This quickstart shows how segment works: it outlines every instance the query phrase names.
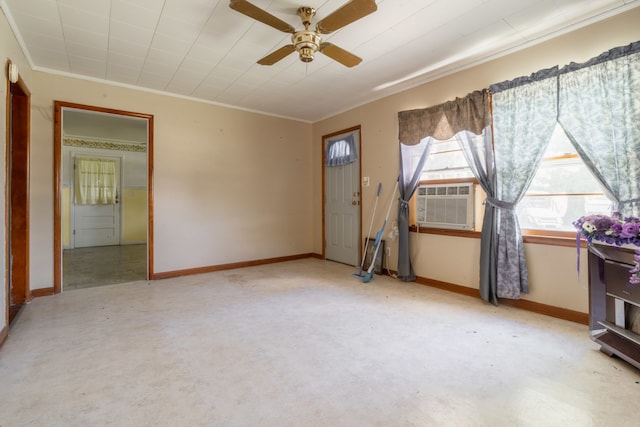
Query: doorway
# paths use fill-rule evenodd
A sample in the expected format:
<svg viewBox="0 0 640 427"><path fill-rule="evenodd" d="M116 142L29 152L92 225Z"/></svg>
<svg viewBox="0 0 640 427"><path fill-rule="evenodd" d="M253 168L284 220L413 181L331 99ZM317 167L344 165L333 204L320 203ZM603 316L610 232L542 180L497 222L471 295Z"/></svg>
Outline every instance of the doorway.
<svg viewBox="0 0 640 427"><path fill-rule="evenodd" d="M54 234L54 292L138 280L148 280L153 274L152 176L153 164L153 115L55 101L54 162L55 185ZM104 180L86 187L79 180L87 176L95 176L107 169L111 184L105 185ZM100 196L85 198L86 194L92 187ZM78 167L82 167L84 172L80 175Z"/></svg>
<svg viewBox="0 0 640 427"><path fill-rule="evenodd" d="M323 136L323 218L324 258L330 260L354 266L359 265L360 253L361 230L360 181L360 149L361 145L360 126Z"/></svg>
<svg viewBox="0 0 640 427"><path fill-rule="evenodd" d="M17 82L8 84L7 117L6 173L5 177L7 184L6 203L8 207L6 213L6 243L7 299L9 307L7 311L7 324L11 324L23 305L31 299L29 279L29 162L30 120L30 92L20 76Z"/></svg>

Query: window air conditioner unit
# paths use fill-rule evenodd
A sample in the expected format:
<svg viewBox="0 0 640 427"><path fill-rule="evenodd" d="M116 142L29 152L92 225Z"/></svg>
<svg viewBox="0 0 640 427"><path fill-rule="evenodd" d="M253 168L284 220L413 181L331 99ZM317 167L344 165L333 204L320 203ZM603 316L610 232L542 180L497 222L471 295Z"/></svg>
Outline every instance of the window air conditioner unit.
<svg viewBox="0 0 640 427"><path fill-rule="evenodd" d="M444 184L422 185L417 188L416 213L416 219L420 227L447 228L452 229L473 230L474 226L474 183L466 183L462 184Z"/></svg>

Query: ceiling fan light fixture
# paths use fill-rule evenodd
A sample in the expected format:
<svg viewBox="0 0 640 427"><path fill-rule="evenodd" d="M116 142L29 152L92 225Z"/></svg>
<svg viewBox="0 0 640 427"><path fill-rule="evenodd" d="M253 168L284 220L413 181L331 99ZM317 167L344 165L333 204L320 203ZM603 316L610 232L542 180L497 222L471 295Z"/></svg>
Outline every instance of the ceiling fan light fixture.
<svg viewBox="0 0 640 427"><path fill-rule="evenodd" d="M299 54L300 60L303 62L309 62L313 61L315 52L317 52L322 41L322 38L317 33L307 30L302 30L293 34L291 38L294 48Z"/></svg>
<svg viewBox="0 0 640 427"><path fill-rule="evenodd" d="M302 48L298 49L300 60L303 62L309 62L313 61L314 57L315 51L314 49L307 47Z"/></svg>
<svg viewBox="0 0 640 427"><path fill-rule="evenodd" d="M330 43L323 42L320 34L328 34L341 28L377 10L376 0L349 0L341 7L337 9L316 23L315 30L310 30L311 22L316 13L314 8L305 6L297 8L297 14L300 18L305 30L296 31L292 26L246 0L230 0L229 7L249 17L283 32L292 34L291 39L292 43L280 48L257 61L261 65L272 65L281 60L294 51L298 52L301 61L307 63L313 61L315 53L319 51L325 55L347 67L352 67L360 63L362 59L343 49Z"/></svg>

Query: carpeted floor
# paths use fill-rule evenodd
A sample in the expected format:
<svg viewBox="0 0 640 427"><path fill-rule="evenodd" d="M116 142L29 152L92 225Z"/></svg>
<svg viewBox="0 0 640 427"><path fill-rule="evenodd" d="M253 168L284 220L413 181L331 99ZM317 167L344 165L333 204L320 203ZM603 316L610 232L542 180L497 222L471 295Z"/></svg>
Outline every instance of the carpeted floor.
<svg viewBox="0 0 640 427"><path fill-rule="evenodd" d="M309 259L151 282L144 281L77 290L34 300L18 316L0 353L0 427L27 426L465 426L638 426L638 398L640 394L640 372L622 361L602 354L590 339L585 326L511 308L491 306L473 298L377 275L368 285L351 275L356 269L335 263Z"/></svg>

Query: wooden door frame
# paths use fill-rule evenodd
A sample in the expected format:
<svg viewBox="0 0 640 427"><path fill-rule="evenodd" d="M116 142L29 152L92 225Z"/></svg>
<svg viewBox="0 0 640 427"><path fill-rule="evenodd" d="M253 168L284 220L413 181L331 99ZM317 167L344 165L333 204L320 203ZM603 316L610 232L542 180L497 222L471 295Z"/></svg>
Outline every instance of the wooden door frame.
<svg viewBox="0 0 640 427"><path fill-rule="evenodd" d="M5 237L5 267L5 279L7 302L7 325L9 322L9 308L12 301L14 305L20 305L29 302L31 298L29 276L29 164L30 142L30 100L31 94L20 75L16 83L10 83L7 79L6 122L5 179L7 192L5 194ZM9 287L9 276L11 283Z"/></svg>
<svg viewBox="0 0 640 427"><path fill-rule="evenodd" d="M146 119L148 123L147 158L147 280L154 278L153 201L153 153L154 115L140 113L54 100L54 177L53 181L54 189L54 293L60 293L62 289L62 247L61 224L62 178L62 109L69 108Z"/></svg>
<svg viewBox="0 0 640 427"><path fill-rule="evenodd" d="M326 259L326 218L325 211L326 207L325 158L325 142L328 138L347 133L358 131L359 133L358 160L358 168L359 180L361 181L362 177L362 132L361 125L357 125L352 127L328 134L321 136L321 159L322 181L322 259ZM360 205L359 212L360 220L358 244L358 260L361 256L362 247L362 193L361 182L360 183Z"/></svg>

